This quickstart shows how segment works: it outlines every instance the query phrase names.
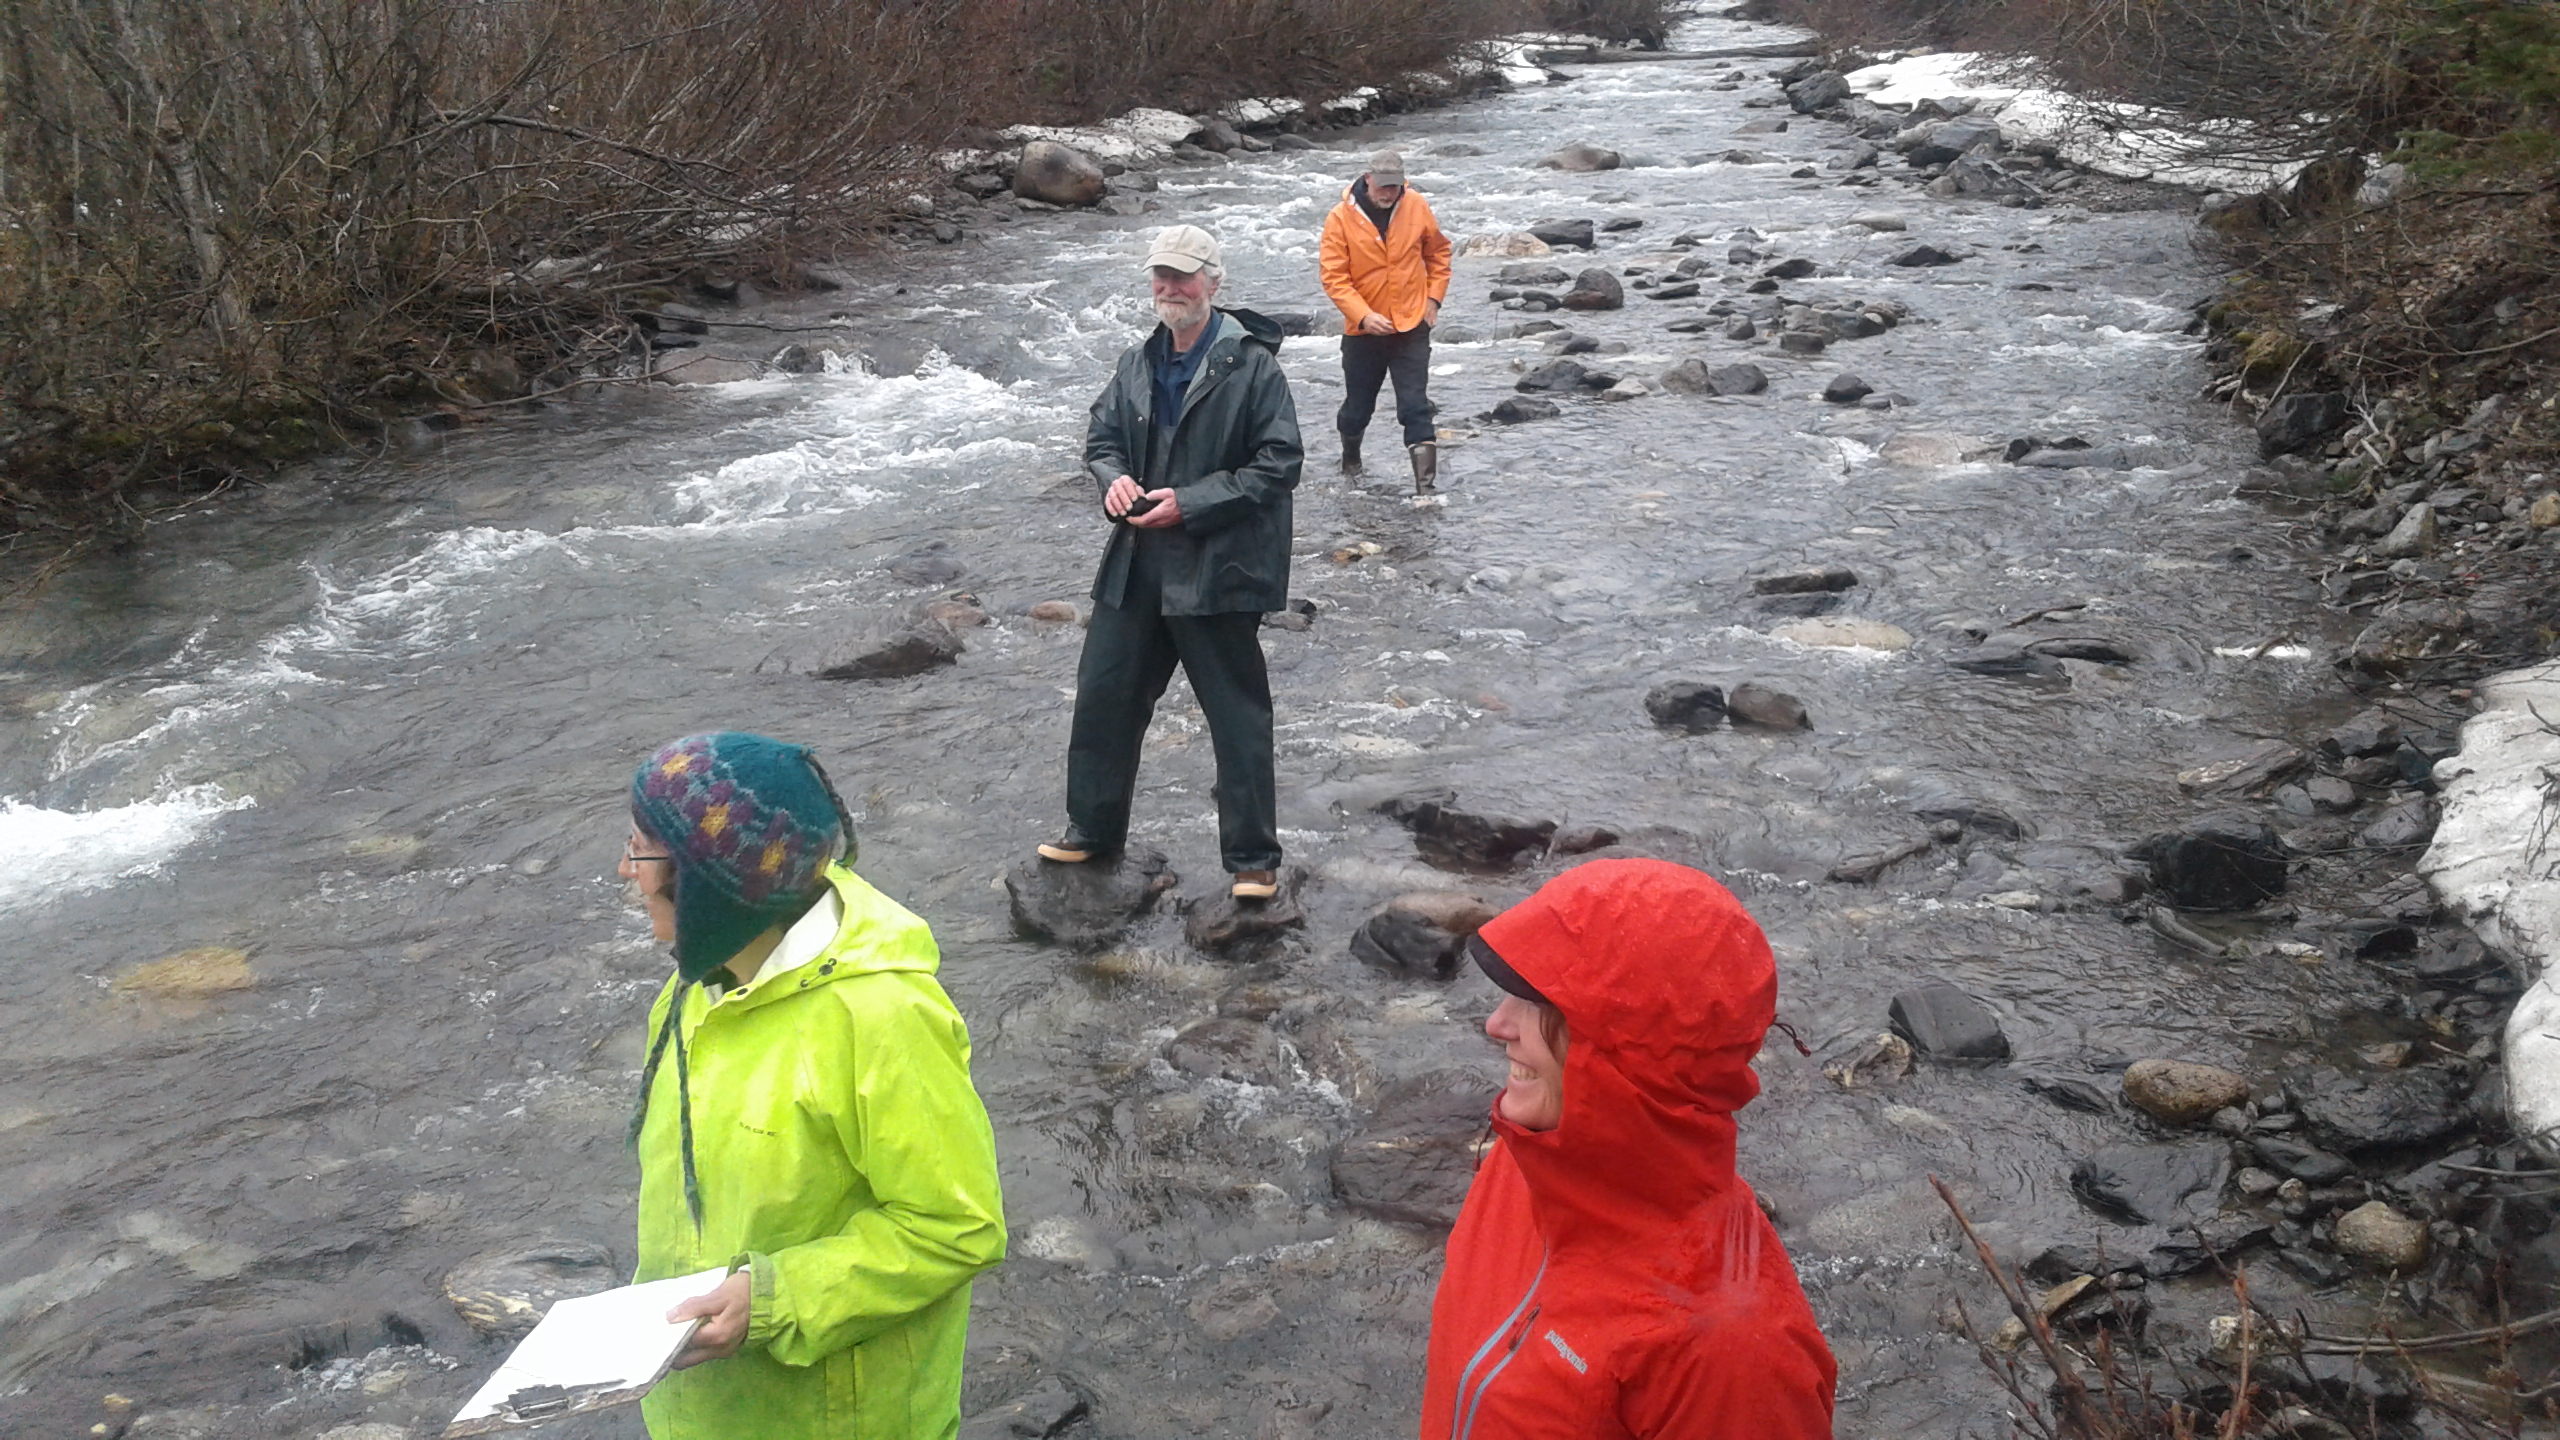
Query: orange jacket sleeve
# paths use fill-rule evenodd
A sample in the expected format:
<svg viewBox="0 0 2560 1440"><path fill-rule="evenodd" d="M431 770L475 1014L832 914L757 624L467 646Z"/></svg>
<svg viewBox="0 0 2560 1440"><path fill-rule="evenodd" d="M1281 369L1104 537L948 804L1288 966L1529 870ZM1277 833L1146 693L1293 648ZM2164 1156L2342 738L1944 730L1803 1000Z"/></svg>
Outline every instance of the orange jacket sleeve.
<svg viewBox="0 0 2560 1440"><path fill-rule="evenodd" d="M1424 230L1420 238L1421 253L1425 270L1425 294L1430 301L1444 302L1452 279L1452 245L1437 223L1436 216L1425 203L1423 209Z"/></svg>
<svg viewBox="0 0 2560 1440"><path fill-rule="evenodd" d="M1355 330L1372 309L1355 288L1350 273L1350 238L1345 229L1344 206L1337 205L1328 215L1320 241L1320 282L1327 295L1343 314L1350 329Z"/></svg>

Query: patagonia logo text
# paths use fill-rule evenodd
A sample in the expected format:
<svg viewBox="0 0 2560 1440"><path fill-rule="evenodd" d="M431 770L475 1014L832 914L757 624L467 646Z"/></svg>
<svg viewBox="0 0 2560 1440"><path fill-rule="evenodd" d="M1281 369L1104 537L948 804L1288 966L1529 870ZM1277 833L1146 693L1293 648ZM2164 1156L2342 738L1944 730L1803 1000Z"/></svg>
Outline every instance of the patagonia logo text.
<svg viewBox="0 0 2560 1440"><path fill-rule="evenodd" d="M1545 1334L1544 1339L1556 1350L1559 1355L1579 1373L1587 1374L1587 1362L1573 1350L1557 1331L1551 1328Z"/></svg>

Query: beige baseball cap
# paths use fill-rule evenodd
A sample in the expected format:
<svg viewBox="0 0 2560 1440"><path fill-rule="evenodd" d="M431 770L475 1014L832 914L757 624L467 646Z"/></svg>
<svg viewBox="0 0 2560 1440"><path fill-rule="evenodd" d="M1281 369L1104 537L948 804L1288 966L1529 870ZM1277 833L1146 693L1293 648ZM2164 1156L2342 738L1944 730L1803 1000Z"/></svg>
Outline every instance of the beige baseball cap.
<svg viewBox="0 0 2560 1440"><path fill-rule="evenodd" d="M1160 266L1194 274L1206 266L1222 266L1221 247L1213 235L1198 226L1182 225L1161 229L1153 239L1146 263L1149 268Z"/></svg>
<svg viewBox="0 0 2560 1440"><path fill-rule="evenodd" d="M1399 152L1392 150L1383 150L1371 155L1365 172L1372 182L1400 186L1407 182L1403 158Z"/></svg>

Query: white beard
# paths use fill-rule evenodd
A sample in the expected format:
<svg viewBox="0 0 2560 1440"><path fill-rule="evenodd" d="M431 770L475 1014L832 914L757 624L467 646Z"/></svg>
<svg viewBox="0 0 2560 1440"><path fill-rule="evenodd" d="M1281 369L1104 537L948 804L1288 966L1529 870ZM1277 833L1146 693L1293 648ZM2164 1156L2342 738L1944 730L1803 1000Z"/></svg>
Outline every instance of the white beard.
<svg viewBox="0 0 2560 1440"><path fill-rule="evenodd" d="M1197 327L1206 321L1210 305L1206 297L1195 305L1176 301L1156 300L1153 307L1160 321L1169 328L1177 332Z"/></svg>

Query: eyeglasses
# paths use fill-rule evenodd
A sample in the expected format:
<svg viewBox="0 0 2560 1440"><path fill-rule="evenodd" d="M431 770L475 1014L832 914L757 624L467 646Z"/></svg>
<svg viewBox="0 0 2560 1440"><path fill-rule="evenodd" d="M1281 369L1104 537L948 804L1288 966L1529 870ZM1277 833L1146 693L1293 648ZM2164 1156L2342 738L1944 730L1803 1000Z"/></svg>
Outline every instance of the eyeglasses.
<svg viewBox="0 0 2560 1440"><path fill-rule="evenodd" d="M657 861L670 861L673 856L665 854L648 855L632 853L630 846L627 842L622 858L624 863L633 863Z"/></svg>

